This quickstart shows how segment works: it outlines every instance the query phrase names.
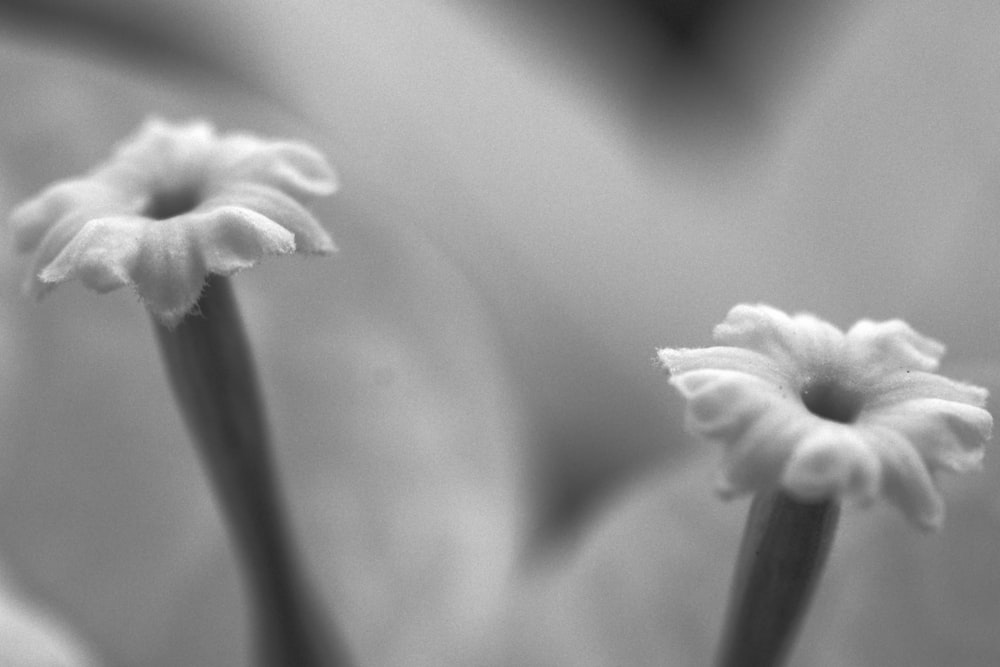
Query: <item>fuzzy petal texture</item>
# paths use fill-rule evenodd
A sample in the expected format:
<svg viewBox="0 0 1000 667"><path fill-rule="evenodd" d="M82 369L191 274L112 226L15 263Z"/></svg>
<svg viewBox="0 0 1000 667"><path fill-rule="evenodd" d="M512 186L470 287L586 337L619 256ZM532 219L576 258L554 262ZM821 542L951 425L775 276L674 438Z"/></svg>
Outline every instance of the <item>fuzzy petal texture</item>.
<svg viewBox="0 0 1000 667"><path fill-rule="evenodd" d="M810 314L789 315L768 305L734 306L724 322L715 327L714 336L723 346L696 349L661 349L658 354L673 383L687 401L686 426L691 433L725 448L717 490L727 498L779 485L794 496L805 501L847 497L866 504L880 497L898 507L913 523L928 530L941 527L945 507L934 477L938 471L965 472L979 468L992 430L993 418L984 408L987 390L933 374L945 350L943 344L921 335L901 320L859 321L845 333Z"/></svg>
<svg viewBox="0 0 1000 667"><path fill-rule="evenodd" d="M178 125L154 117L115 149L110 160L85 176L55 183L10 213L10 223L18 250L33 255L25 289L39 298L59 284L75 278L100 293L131 285L156 319L173 327L193 307L209 274L228 275L253 266L265 256L295 253L329 254L337 250L330 236L303 204L309 199L334 193L339 185L333 169L319 152L302 142L266 140L246 134L218 135L210 123L200 120Z"/></svg>

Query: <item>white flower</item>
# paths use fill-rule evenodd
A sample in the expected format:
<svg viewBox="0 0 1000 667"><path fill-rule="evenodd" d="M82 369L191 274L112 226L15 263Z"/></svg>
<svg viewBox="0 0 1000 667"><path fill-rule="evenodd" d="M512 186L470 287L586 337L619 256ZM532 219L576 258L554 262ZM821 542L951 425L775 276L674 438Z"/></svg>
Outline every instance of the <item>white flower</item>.
<svg viewBox="0 0 1000 667"><path fill-rule="evenodd" d="M844 496L867 502L881 495L923 528L939 528L945 510L934 476L940 470L962 472L980 467L984 443L991 437L992 417L984 408L986 390L934 374L945 346L919 334L903 321L859 321L845 333L808 313L791 316L765 305L737 305L714 331L714 338L724 346L695 349L662 349L658 356L670 373L670 380L687 400L686 425L691 432L726 448L718 488L725 498L779 485L800 500L810 501Z"/></svg>
<svg viewBox="0 0 1000 667"><path fill-rule="evenodd" d="M308 198L331 194L338 188L334 172L320 153L302 142L269 141L245 134L217 135L209 122L199 121L176 125L153 118L117 148L110 160L82 177L57 182L11 212L10 220L19 251L35 253L26 289L39 297L56 285L74 278L100 293L132 285L154 316L167 325L174 325L194 306L208 274L229 275L257 263L263 256L299 252L327 254L336 250L331 238L300 202Z"/></svg>

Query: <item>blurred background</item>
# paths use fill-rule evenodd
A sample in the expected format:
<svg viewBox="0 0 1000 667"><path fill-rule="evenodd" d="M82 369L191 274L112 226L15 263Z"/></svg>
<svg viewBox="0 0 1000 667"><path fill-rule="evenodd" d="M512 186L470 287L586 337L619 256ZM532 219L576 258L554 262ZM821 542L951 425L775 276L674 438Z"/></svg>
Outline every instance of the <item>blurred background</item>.
<svg viewBox="0 0 1000 667"><path fill-rule="evenodd" d="M711 660L746 503L722 503L709 492L715 456L682 435L680 403L652 362L656 346L704 346L713 327L737 301L764 301L789 311L810 310L843 327L862 317L900 317L949 346L944 374L1000 389L1000 286L997 178L1000 141L1000 8L985 0L930 2L655 0L439 0L258 2L5 0L0 12L0 204L7 209L51 181L89 169L149 114L212 118L220 127L312 140L339 166L343 192L315 207L342 249L332 260L268 262L235 280L263 376L284 478L302 547L326 600L366 665L701 665ZM33 647L38 635L64 662L22 664L243 665L249 657L240 583L218 514L167 390L146 316L130 294L98 296L71 284L37 305L19 295L23 264L10 249L1 273L0 556L9 575L6 632ZM889 510L850 511L792 665L992 665L1000 663L1000 466L989 452L984 473L944 483L950 516L941 535L920 536Z"/></svg>

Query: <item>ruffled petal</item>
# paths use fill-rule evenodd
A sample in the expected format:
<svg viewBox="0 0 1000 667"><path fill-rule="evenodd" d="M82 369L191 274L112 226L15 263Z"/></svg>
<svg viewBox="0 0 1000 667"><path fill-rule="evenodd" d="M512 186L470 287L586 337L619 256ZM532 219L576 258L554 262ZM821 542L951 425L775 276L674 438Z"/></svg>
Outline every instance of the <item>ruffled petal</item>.
<svg viewBox="0 0 1000 667"><path fill-rule="evenodd" d="M867 376L860 384L866 385L864 392L866 397L865 403L867 411L877 411L886 407L916 399L933 398L964 403L980 407L985 405L989 392L983 388L924 371L897 371L881 373L871 371L870 367L866 370Z"/></svg>
<svg viewBox="0 0 1000 667"><path fill-rule="evenodd" d="M782 486L793 495L802 501L817 501L840 496L846 496L869 502L877 496L881 478L879 459L858 432L850 426L821 421L795 447L782 474Z"/></svg>
<svg viewBox="0 0 1000 667"><path fill-rule="evenodd" d="M97 175L113 182L126 182L132 187L177 187L183 183L203 178L207 168L207 161L214 150L216 141L214 129L210 123L201 119L175 125L157 116L146 120L134 134L121 142L116 148L112 158Z"/></svg>
<svg viewBox="0 0 1000 667"><path fill-rule="evenodd" d="M141 249L141 241L147 221L141 217L131 216L109 218L99 218L86 223L53 261L40 272L39 279L45 283L59 283L78 277L85 286L104 293L133 283L132 274Z"/></svg>
<svg viewBox="0 0 1000 667"><path fill-rule="evenodd" d="M279 224L293 234L295 250L302 253L321 254L329 254L337 250L330 235L307 209L294 199L276 188L252 183L241 183L223 190L204 203L204 207L208 208L218 205L236 206L247 210L254 211Z"/></svg>
<svg viewBox="0 0 1000 667"><path fill-rule="evenodd" d="M775 308L762 304L740 304L731 309L723 322L715 327L713 335L716 341L728 345L741 347L756 351L799 368L805 373L810 373L836 362L841 353L844 343L844 334L834 326L807 313L797 314L793 317Z"/></svg>
<svg viewBox="0 0 1000 667"><path fill-rule="evenodd" d="M748 426L772 405L772 397L780 398L779 389L755 376L736 371L712 369L702 369L672 376L671 381L688 400L686 418L687 427L692 432L707 439L733 442L739 439Z"/></svg>
<svg viewBox="0 0 1000 667"><path fill-rule="evenodd" d="M818 418L808 413L800 404L783 399L777 400L772 395L768 404L746 428L738 440L723 443L725 449L721 467L716 477L715 491L725 499L777 486L787 460L798 445L816 426Z"/></svg>
<svg viewBox="0 0 1000 667"><path fill-rule="evenodd" d="M29 252L37 248L50 228L69 215L83 219L97 217L120 210L123 204L122 192L103 183L92 180L76 179L57 183L45 189L35 197L21 204L10 213L9 222L18 252Z"/></svg>
<svg viewBox="0 0 1000 667"><path fill-rule="evenodd" d="M758 351L769 356L776 352L784 354L795 347L798 337L793 319L784 312L764 304L739 304L731 309L722 323L718 324L713 331L713 338L720 343Z"/></svg>
<svg viewBox="0 0 1000 667"><path fill-rule="evenodd" d="M881 322L864 319L857 322L847 331L846 338L857 363L865 365L877 365L880 370L893 371L900 369L914 369L924 371L935 371L945 351L945 346L939 342L916 332L904 321L897 319Z"/></svg>
<svg viewBox="0 0 1000 667"><path fill-rule="evenodd" d="M800 403L790 399L786 389L772 384L754 375L730 370L700 369L671 376L671 381L688 400L685 423L690 432L706 440L722 444L726 449L721 472L717 480L716 491L725 497L731 497L776 481L791 451L806 432L813 427L815 418L808 413Z"/></svg>
<svg viewBox="0 0 1000 667"><path fill-rule="evenodd" d="M47 230L40 243L31 262L31 268L22 286L25 292L37 298L41 298L51 290L59 282L51 281L43 281L40 276L52 261L56 258L91 219L89 215L71 212L58 222Z"/></svg>
<svg viewBox="0 0 1000 667"><path fill-rule="evenodd" d="M981 466L985 443L991 438L993 421L989 412L978 406L935 398L913 399L863 415L863 424L892 429L908 440L931 469L944 469L959 472L977 469Z"/></svg>
<svg viewBox="0 0 1000 667"><path fill-rule="evenodd" d="M886 500L897 507L912 521L926 530L934 530L941 527L944 517L944 502L924 461L913 444L893 429L877 426L867 426L860 429L862 436L879 458L882 470L882 494Z"/></svg>
<svg viewBox="0 0 1000 667"><path fill-rule="evenodd" d="M217 152L213 172L213 184L221 188L232 182L252 182L277 188L297 197L327 196L337 191L339 183L335 172L322 154L307 144L293 141L273 141L265 142L247 135L232 135L226 139L227 150Z"/></svg>
<svg viewBox="0 0 1000 667"><path fill-rule="evenodd" d="M140 253L132 274L137 292L153 315L166 326L174 326L193 307L199 296L207 275L201 253L187 227L183 225L160 224L145 226Z"/></svg>
<svg viewBox="0 0 1000 667"><path fill-rule="evenodd" d="M266 255L276 255L292 253L296 250L294 235L282 226L265 216L250 209L233 206L226 206L197 215L186 216L185 223L191 236L195 238L207 272L228 275L255 265Z"/></svg>
<svg viewBox="0 0 1000 667"><path fill-rule="evenodd" d="M767 381L776 386L791 386L794 370L774 359L756 351L733 347L716 346L705 348L684 348L676 349L666 348L658 350L658 359L673 377L696 370L707 369L730 370L749 374Z"/></svg>

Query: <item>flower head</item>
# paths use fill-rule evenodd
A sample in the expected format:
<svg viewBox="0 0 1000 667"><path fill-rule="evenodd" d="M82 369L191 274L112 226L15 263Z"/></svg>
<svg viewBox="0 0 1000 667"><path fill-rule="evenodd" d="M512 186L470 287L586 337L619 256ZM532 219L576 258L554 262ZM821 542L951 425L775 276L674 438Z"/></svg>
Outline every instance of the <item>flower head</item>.
<svg viewBox="0 0 1000 667"><path fill-rule="evenodd" d="M208 274L229 275L257 263L263 256L299 252L328 254L336 250L331 238L301 203L304 199L333 193L338 188L334 172L320 153L302 142L269 141L245 134L217 135L211 124L202 120L177 125L151 118L135 134L118 146L110 160L81 177L57 182L14 210L10 218L18 250L35 253L25 289L39 297L58 284L75 278L100 293L132 285L154 316L167 325L174 325L194 306Z"/></svg>
<svg viewBox="0 0 1000 667"><path fill-rule="evenodd" d="M924 528L939 527L945 510L934 476L940 470L960 472L978 468L992 429L992 416L984 409L986 390L934 374L945 346L921 335L901 320L856 322L846 333L809 314L790 315L765 305L737 305L714 331L714 338L723 346L695 349L661 349L658 354L672 381L687 400L686 425L692 433L726 447L718 487L724 498L779 485L804 502L842 496L869 502L881 495Z"/></svg>

